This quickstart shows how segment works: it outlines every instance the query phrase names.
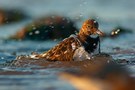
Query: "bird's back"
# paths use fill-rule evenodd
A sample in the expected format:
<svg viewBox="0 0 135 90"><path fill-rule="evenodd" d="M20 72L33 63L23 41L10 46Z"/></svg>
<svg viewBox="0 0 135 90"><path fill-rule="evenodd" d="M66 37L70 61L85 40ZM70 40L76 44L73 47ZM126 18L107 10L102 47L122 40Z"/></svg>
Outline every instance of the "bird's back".
<svg viewBox="0 0 135 90"><path fill-rule="evenodd" d="M73 60L73 56L76 49L78 49L81 45L79 41L75 35L73 37L73 35L65 39L57 45L48 51L42 54L41 53L41 57L46 59L48 60L57 61L55 60L64 61L69 61Z"/></svg>

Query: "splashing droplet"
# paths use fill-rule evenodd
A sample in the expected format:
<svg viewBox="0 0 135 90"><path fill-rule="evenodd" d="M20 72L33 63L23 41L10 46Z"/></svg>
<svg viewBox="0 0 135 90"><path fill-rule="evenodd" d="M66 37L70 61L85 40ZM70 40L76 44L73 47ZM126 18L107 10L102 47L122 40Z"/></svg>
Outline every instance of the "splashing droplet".
<svg viewBox="0 0 135 90"><path fill-rule="evenodd" d="M36 27L33 27L33 30L36 30Z"/></svg>
<svg viewBox="0 0 135 90"><path fill-rule="evenodd" d="M4 59L4 57L1 57L1 59Z"/></svg>
<svg viewBox="0 0 135 90"><path fill-rule="evenodd" d="M54 29L54 26L51 26L52 29Z"/></svg>
<svg viewBox="0 0 135 90"><path fill-rule="evenodd" d="M33 35L32 31L31 33L30 31L29 35Z"/></svg>
<svg viewBox="0 0 135 90"><path fill-rule="evenodd" d="M82 17L84 15L80 14L79 17Z"/></svg>
<svg viewBox="0 0 135 90"><path fill-rule="evenodd" d="M41 32L38 30L34 32L36 33L34 34L39 34Z"/></svg>

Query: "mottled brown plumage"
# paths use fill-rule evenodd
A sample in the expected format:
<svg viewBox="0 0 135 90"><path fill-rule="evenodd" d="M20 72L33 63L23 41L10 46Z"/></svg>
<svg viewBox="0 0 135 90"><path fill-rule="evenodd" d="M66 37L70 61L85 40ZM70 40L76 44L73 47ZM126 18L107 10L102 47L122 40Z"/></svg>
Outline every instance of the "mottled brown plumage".
<svg viewBox="0 0 135 90"><path fill-rule="evenodd" d="M77 48L81 46L81 45L77 40L76 38L75 40L75 38L71 36L71 37L65 39L57 45L48 51L40 55L40 57L44 58L48 60L54 60L67 61L71 61L73 57L74 53ZM77 47L74 47L75 46Z"/></svg>
<svg viewBox="0 0 135 90"><path fill-rule="evenodd" d="M82 45L85 49L84 43L86 43L86 41L90 35L94 35L98 34L99 35L103 35L103 33L99 30L98 29L98 24L95 20L91 19L88 19L90 20L87 20L83 23L82 28L81 28L79 33L75 35L71 35L71 36L65 39L57 45L48 51L39 55L38 57L41 58L46 58L44 59L55 61L55 60L64 61L69 61L74 60L73 58L75 51L81 47ZM92 41L87 42L89 43ZM93 42L92 44L94 44ZM91 48L93 48L92 46Z"/></svg>

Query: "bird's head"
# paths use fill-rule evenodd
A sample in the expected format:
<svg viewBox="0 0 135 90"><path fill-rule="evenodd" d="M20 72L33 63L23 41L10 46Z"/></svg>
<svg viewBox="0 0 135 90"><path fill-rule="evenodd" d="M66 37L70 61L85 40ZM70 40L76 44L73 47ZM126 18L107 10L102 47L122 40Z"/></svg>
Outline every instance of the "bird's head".
<svg viewBox="0 0 135 90"><path fill-rule="evenodd" d="M103 36L103 32L102 32L98 29L99 25L97 21L93 19L90 19L86 20L83 24L81 29L79 33L81 36L81 34L84 35L88 36L91 35L96 35Z"/></svg>

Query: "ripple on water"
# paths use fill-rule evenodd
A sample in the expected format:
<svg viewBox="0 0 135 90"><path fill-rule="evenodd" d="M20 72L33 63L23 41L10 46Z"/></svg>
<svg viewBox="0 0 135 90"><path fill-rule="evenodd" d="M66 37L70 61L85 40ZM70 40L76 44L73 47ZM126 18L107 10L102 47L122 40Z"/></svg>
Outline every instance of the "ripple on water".
<svg viewBox="0 0 135 90"><path fill-rule="evenodd" d="M0 69L0 86L2 90L9 90L10 87L10 90L31 90L29 89L38 90L75 90L70 84L66 82L59 79L57 74L62 70L58 68L52 68L41 69L41 68L32 69L29 67L25 68L21 67L14 68L16 67L5 67Z"/></svg>

